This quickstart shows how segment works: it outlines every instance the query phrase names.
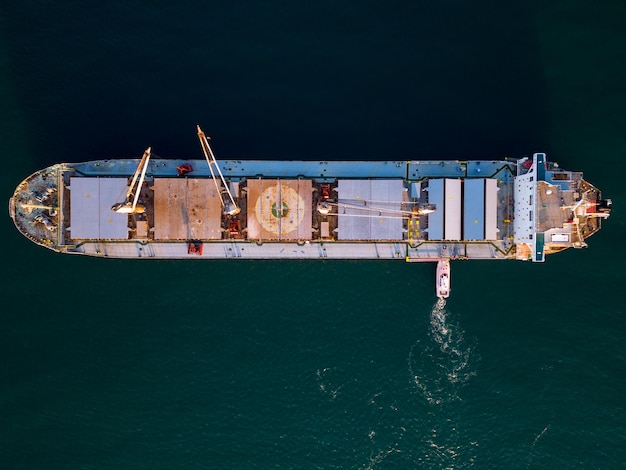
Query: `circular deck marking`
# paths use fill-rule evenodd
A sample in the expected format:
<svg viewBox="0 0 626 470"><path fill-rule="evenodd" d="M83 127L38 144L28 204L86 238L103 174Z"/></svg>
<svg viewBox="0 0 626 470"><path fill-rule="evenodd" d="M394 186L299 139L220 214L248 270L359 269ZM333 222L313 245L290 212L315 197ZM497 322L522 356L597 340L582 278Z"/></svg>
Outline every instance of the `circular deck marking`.
<svg viewBox="0 0 626 470"><path fill-rule="evenodd" d="M294 189L285 185L279 186L278 184L265 189L258 198L255 205L255 214L257 219L265 230L277 234L286 234L296 230L299 225L302 221L304 216L304 201Z"/></svg>
<svg viewBox="0 0 626 470"><path fill-rule="evenodd" d="M279 203L275 201L272 205L272 214L273 216L278 218L282 218L287 216L289 212L289 207L283 200L282 204L282 208L278 209Z"/></svg>

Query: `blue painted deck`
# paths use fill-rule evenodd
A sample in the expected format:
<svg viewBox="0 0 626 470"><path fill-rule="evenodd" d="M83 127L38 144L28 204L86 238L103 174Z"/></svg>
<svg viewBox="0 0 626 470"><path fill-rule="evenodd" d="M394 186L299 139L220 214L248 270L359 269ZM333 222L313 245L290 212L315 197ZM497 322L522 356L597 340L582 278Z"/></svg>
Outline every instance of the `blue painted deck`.
<svg viewBox="0 0 626 470"><path fill-rule="evenodd" d="M271 178L295 178L300 177L321 180L339 178L396 178L414 180L426 178L478 178L491 177L505 178L511 173L506 168L513 168L513 163L506 161L470 161L466 162L456 161L297 161L226 160L218 162L225 177L231 179L262 177ZM100 160L81 163L70 163L65 165L86 176L131 176L135 171L140 160L134 159L123 159L119 160ZM193 171L189 176L210 177L210 172L205 160L174 160L154 159L149 162L147 176L173 177L178 175L176 167L188 162L192 165Z"/></svg>
<svg viewBox="0 0 626 470"><path fill-rule="evenodd" d="M483 240L485 235L485 187L484 180L473 180L469 179L465 181L464 192L464 206L463 229L463 235L466 240Z"/></svg>

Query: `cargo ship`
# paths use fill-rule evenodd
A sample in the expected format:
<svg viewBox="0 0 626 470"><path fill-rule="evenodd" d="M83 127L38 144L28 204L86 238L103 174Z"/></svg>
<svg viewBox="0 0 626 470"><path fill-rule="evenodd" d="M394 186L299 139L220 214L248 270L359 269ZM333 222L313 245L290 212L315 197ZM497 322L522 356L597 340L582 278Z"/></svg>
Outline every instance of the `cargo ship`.
<svg viewBox="0 0 626 470"><path fill-rule="evenodd" d="M437 296L448 297L450 289L449 260L510 259L543 263L546 255L572 248L587 247L586 239L601 228L601 221L610 215L611 199L603 199L600 190L584 180L581 172L566 170L547 160L544 152L517 159L488 160L396 161L298 161L216 160L208 139L198 125L197 132L205 159L183 160L152 158L149 147L140 159L115 159L56 164L32 174L18 185L9 202L9 212L18 230L32 242L57 252L108 258L174 259L396 259L411 262L437 262Z"/></svg>

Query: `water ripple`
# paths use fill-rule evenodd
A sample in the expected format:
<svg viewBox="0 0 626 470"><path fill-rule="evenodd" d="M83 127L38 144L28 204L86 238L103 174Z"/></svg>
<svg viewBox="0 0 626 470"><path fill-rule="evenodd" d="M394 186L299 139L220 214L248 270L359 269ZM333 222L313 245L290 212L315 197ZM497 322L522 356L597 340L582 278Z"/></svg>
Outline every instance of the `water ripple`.
<svg viewBox="0 0 626 470"><path fill-rule="evenodd" d="M427 338L418 340L410 349L408 360L408 370L416 390L432 405L437 405L448 402L458 400L458 391L476 375L479 356L474 338L466 338L466 334L460 323L451 312L447 311L445 300L439 299L432 308L429 320L429 328Z"/></svg>

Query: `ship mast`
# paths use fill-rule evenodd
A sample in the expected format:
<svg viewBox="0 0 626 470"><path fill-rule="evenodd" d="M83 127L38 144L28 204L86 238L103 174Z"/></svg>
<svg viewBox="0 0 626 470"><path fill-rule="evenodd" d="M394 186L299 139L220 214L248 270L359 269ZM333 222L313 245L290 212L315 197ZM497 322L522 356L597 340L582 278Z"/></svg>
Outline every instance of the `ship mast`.
<svg viewBox="0 0 626 470"><path fill-rule="evenodd" d="M237 205L230 191L208 142L209 138L203 132L199 125L197 127L198 135L202 149L208 164L211 175L216 186L217 192L220 198L224 213L227 215L235 215L239 213L240 209ZM214 166L224 187L223 194L214 171L212 166ZM229 198L225 202L224 195L225 195Z"/></svg>
<svg viewBox="0 0 626 470"><path fill-rule="evenodd" d="M151 154L151 147L148 147L144 153L131 182L126 194L125 202L115 204L110 208L114 211L120 213L141 213L145 212L145 207L137 202L139 197ZM132 202L130 198L134 195ZM137 186L135 190L135 186L137 182Z"/></svg>

